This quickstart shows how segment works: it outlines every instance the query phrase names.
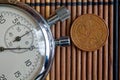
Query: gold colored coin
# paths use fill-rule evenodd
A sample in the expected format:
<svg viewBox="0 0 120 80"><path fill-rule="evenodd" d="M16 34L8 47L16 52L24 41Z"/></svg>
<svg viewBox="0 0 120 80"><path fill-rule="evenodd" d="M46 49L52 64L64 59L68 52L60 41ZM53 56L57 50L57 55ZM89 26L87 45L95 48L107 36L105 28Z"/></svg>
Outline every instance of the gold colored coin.
<svg viewBox="0 0 120 80"><path fill-rule="evenodd" d="M71 38L73 42L76 46L82 50L87 51L93 51L98 49L104 45L107 39L108 35L108 29L103 19L102 19L96 15L90 14L86 14L84 15L83 15L79 17L73 22L70 33L71 34Z"/></svg>

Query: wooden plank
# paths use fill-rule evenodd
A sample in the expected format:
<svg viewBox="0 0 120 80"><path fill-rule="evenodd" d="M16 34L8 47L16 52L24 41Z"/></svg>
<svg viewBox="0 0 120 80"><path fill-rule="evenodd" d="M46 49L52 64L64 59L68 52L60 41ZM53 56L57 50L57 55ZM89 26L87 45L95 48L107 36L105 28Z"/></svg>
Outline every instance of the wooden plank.
<svg viewBox="0 0 120 80"><path fill-rule="evenodd" d="M50 80L55 80L55 77L57 77L55 71L56 66L55 61L55 59L54 59L52 67L50 73ZM54 38L55 36L55 25L53 25L51 26L51 30L52 32ZM50 14L53 14L55 10L55 6L50 6ZM53 0L49 2L53 2L54 4L55 0ZM56 55L56 54L55 53L55 55Z"/></svg>
<svg viewBox="0 0 120 80"><path fill-rule="evenodd" d="M16 0L19 1L20 3L20 0Z"/></svg>
<svg viewBox="0 0 120 80"><path fill-rule="evenodd" d="M87 55L87 80L92 80L92 60L93 56L92 58L92 52L88 52ZM88 5L88 13L91 14L93 13L93 8L92 10L93 6L92 5ZM92 2L94 0L88 0L88 2Z"/></svg>
<svg viewBox="0 0 120 80"><path fill-rule="evenodd" d="M76 64L76 80L81 80L81 73L82 75L81 70L81 50L77 48L77 55L76 59L77 57L76 61L77 59ZM82 13L82 6L80 5L81 6L77 6L76 12L76 16L79 17ZM82 0L77 0L77 2L82 2Z"/></svg>
<svg viewBox="0 0 120 80"><path fill-rule="evenodd" d="M80 80L86 80L86 57L87 53L84 51L82 51L81 60L82 58L82 65L81 63L82 67L82 74L81 78L83 78ZM85 5L83 5L82 10L82 14L86 14L87 12L87 6ZM81 2L86 3L87 3L87 0L84 0Z"/></svg>
<svg viewBox="0 0 120 80"><path fill-rule="evenodd" d="M103 53L104 57L104 61L103 65L104 63L103 67L104 65L103 72L104 76L103 74L104 79L103 77L104 80L108 80L108 38L107 40L104 47L104 55ZM103 17L108 27L108 5L104 5L104 13ZM108 0L104 0L104 2L108 2Z"/></svg>
<svg viewBox="0 0 120 80"><path fill-rule="evenodd" d="M38 5L36 5L35 9L39 12L40 12L40 6ZM35 0L35 3L40 3L40 0Z"/></svg>
<svg viewBox="0 0 120 80"><path fill-rule="evenodd" d="M109 35L110 35L109 38L109 45L108 43L109 47L109 64L108 67L109 65L109 70L108 75L109 73L108 77L109 75L109 80L113 80L113 32L114 34L113 29L113 21L114 23L113 18L113 5L110 5L109 8L109 20L108 18L109 22L109 30L110 28ZM112 2L114 0L108 0Z"/></svg>
<svg viewBox="0 0 120 80"><path fill-rule="evenodd" d="M45 6L41 6L40 8L40 12L43 17L45 17ZM41 4L44 4L45 2L45 0L40 0Z"/></svg>
<svg viewBox="0 0 120 80"><path fill-rule="evenodd" d="M31 3L31 1L30 0L26 0L23 2L27 3Z"/></svg>
<svg viewBox="0 0 120 80"><path fill-rule="evenodd" d="M76 54L76 49L73 43L72 44L71 50L72 54L71 55L72 61L71 65L72 64L71 68L72 66L72 75L71 79L74 80L76 80L76 58L77 52ZM76 18L76 6L72 6L72 11L71 9L72 12L71 17L72 23ZM72 3L76 2L76 0L72 0Z"/></svg>
<svg viewBox="0 0 120 80"><path fill-rule="evenodd" d="M97 50L93 52L93 80L97 80ZM93 13L96 15L98 15L98 5L94 5L93 8ZM94 3L97 3L99 1L97 0L93 0Z"/></svg>
<svg viewBox="0 0 120 80"><path fill-rule="evenodd" d="M61 56L60 54L61 60L61 80L66 80L66 47L61 47L60 51L61 49ZM61 36L66 36L66 21L64 21L63 23L62 21L60 28L61 26L61 32L60 30ZM62 3L66 3L66 0L61 0Z"/></svg>
<svg viewBox="0 0 120 80"><path fill-rule="evenodd" d="M98 80L102 80L102 79L103 75L102 77L103 71L103 47L101 47L98 52ZM103 5L99 5L98 12L99 16L103 19ZM103 2L103 0L99 0L99 2Z"/></svg>
<svg viewBox="0 0 120 80"><path fill-rule="evenodd" d="M109 5L109 7L108 8L108 4L100 5L100 4L92 6L93 5L86 5L86 1L87 2L103 2L103 1L107 3L109 1L114 1L112 0L20 0L21 2L32 3L32 4L39 3L51 3L49 2L56 4L56 2L61 3L81 2L85 3L85 4L74 6L69 4L67 7L71 12L71 18L66 21L62 23L58 22L54 28L54 25L51 29L55 38L59 38L61 36L69 35L70 28L72 23L76 18L77 17L83 14L89 13L93 13L98 15L105 20L106 23L109 28L109 37L104 47L100 48L99 50L92 53L93 52L85 52L78 49L72 44L72 46L66 48L62 48L58 47L56 49L55 55L55 59L49 75L49 79L48 77L47 80L98 80L112 80L113 76L113 5ZM33 6L37 11L41 13L43 17L48 17L50 14L51 13L61 5L57 4L57 6L55 5Z"/></svg>
<svg viewBox="0 0 120 80"><path fill-rule="evenodd" d="M56 49L55 58L56 70L55 75L56 73L56 77L55 80L61 80L61 73L60 75L61 71L60 62L61 59L60 54L61 54L60 47L57 47ZM59 21L56 25L55 30L55 36L56 38L60 38L60 29L61 25ZM56 9L60 7L58 4L56 7L55 5ZM60 2L60 0L55 0L55 2Z"/></svg>
<svg viewBox="0 0 120 80"><path fill-rule="evenodd" d="M19 0L24 3L25 3L25 0Z"/></svg>
<svg viewBox="0 0 120 80"><path fill-rule="evenodd" d="M71 80L71 71L72 73L71 66L71 52L72 54L71 50L71 46L69 46L68 48L67 46L66 55L66 80ZM67 18L66 27L66 35L69 36L71 36L68 34L70 34L71 20L71 16L68 20ZM67 7L70 11L70 12L72 15L71 10L71 6L67 6ZM71 0L67 0L67 3L71 2Z"/></svg>
<svg viewBox="0 0 120 80"><path fill-rule="evenodd" d="M30 0L30 3L35 4L35 0ZM32 5L31 7L35 8L36 7Z"/></svg>

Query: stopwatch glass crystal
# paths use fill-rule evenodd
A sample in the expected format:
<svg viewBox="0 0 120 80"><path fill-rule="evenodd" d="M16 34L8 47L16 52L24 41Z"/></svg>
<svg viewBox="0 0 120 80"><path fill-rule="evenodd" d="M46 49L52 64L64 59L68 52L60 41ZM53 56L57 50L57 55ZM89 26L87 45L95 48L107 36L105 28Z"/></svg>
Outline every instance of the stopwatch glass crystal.
<svg viewBox="0 0 120 80"><path fill-rule="evenodd" d="M39 25L37 22L30 14L23 10L17 7L10 5L0 5L0 80L33 80L35 75L37 75L42 68L43 64L45 60L45 48L46 48L45 44L46 44L44 35L42 29L40 28L40 24L41 26L43 25L39 23Z"/></svg>

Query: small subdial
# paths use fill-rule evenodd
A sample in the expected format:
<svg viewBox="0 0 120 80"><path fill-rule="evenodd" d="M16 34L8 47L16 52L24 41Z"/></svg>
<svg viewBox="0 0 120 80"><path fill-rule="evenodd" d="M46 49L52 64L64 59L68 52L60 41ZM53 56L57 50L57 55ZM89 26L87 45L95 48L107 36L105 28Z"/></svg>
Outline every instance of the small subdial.
<svg viewBox="0 0 120 80"><path fill-rule="evenodd" d="M13 52L18 53L22 53L27 51L29 49L20 49L23 48L30 48L32 46L34 37L33 36L33 31L32 33L33 30L26 26L22 24L18 24L20 25L14 25L9 28L8 29L5 34L5 43L8 48L19 48L16 50L12 50Z"/></svg>

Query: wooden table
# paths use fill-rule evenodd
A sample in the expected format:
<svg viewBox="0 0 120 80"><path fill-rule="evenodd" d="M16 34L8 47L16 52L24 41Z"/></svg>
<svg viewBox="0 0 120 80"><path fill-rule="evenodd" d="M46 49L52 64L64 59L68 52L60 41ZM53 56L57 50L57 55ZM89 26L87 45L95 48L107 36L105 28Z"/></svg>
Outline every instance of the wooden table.
<svg viewBox="0 0 120 80"><path fill-rule="evenodd" d="M116 74L114 73L113 72L113 60L114 50L113 52L114 46L113 48L114 42L114 30L115 26L113 26L114 24L114 9L113 2L115 0L21 0L19 1L27 3L29 4L34 8L43 16L46 18L52 13L59 7L62 6L66 6L71 12L71 18L70 18L62 23L59 22L51 28L53 35L55 38L59 38L61 36L70 36L70 31L71 25L76 18L81 15L89 13L91 14L95 14L99 16L103 19L104 19L109 29L109 35L108 39L105 44L106 45L102 47L98 50L91 52L86 52L81 50L76 47L75 47L73 43L71 43L71 46L67 47L58 47L56 48L55 57L51 70L46 79L47 80L113 80L113 74Z"/></svg>

